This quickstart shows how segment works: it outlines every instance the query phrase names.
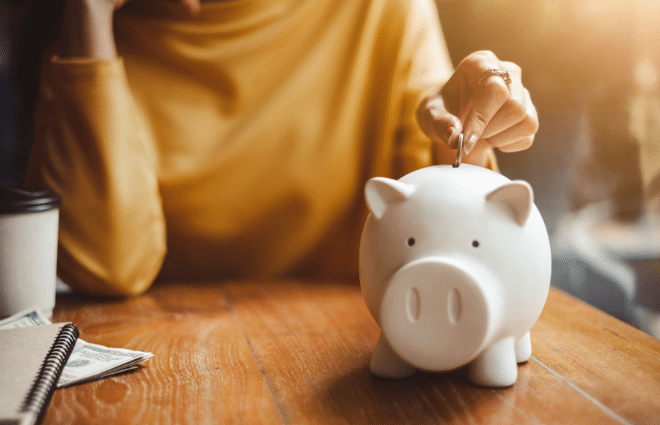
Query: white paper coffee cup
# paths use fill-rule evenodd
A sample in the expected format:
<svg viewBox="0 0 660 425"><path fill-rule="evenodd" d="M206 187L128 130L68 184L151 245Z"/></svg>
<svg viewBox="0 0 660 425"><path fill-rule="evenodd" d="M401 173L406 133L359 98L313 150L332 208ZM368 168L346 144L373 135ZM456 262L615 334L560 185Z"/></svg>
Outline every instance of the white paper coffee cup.
<svg viewBox="0 0 660 425"><path fill-rule="evenodd" d="M2 186L0 190L0 318L14 314L27 308L38 307L47 317L51 318L55 302L56 270L60 197L50 189L23 188Z"/></svg>

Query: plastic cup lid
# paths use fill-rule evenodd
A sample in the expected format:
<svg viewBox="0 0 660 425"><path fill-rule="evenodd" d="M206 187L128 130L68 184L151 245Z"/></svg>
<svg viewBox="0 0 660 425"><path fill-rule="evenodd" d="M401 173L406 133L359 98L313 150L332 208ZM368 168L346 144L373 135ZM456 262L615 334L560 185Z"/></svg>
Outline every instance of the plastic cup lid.
<svg viewBox="0 0 660 425"><path fill-rule="evenodd" d="M58 208L61 206L61 199L58 194L49 188L19 187L15 186L0 186L0 214L6 214L27 213L40 212Z"/></svg>

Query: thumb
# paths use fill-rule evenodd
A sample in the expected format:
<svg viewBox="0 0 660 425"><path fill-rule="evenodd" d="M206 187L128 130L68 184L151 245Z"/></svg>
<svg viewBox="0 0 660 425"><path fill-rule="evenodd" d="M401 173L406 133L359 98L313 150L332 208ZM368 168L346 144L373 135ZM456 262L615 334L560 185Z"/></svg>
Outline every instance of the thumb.
<svg viewBox="0 0 660 425"><path fill-rule="evenodd" d="M462 131L463 127L460 119L447 111L444 104L442 97L435 95L424 100L420 105L417 112L417 117L418 123L423 132L435 143L444 143L453 149L457 148L459 135Z"/></svg>

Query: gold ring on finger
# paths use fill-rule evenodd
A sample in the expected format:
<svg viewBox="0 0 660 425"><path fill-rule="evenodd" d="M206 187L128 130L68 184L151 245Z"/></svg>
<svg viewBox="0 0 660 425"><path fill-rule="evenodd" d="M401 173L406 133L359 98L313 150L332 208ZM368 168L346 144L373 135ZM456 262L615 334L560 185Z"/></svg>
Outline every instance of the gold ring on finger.
<svg viewBox="0 0 660 425"><path fill-rule="evenodd" d="M479 81L479 83L480 87L483 81L483 80L489 77L494 75L502 77L507 85L511 83L512 81L508 72L500 69L487 69L482 75Z"/></svg>

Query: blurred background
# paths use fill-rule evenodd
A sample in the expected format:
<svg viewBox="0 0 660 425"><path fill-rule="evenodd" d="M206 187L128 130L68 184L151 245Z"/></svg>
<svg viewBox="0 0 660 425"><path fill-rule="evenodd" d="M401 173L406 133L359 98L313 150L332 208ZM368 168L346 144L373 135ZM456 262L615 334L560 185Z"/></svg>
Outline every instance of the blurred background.
<svg viewBox="0 0 660 425"><path fill-rule="evenodd" d="M534 188L537 204L551 235L553 254L553 285L660 339L660 0L436 0L448 47L455 65L471 51L490 49L500 58L518 63L523 68L523 82L529 90L539 113L540 129L532 148L524 152L498 155L501 172L510 178L527 180ZM22 181L32 136L30 121L18 108L10 79L12 57L10 47L22 9L22 0L0 0L0 185Z"/></svg>

